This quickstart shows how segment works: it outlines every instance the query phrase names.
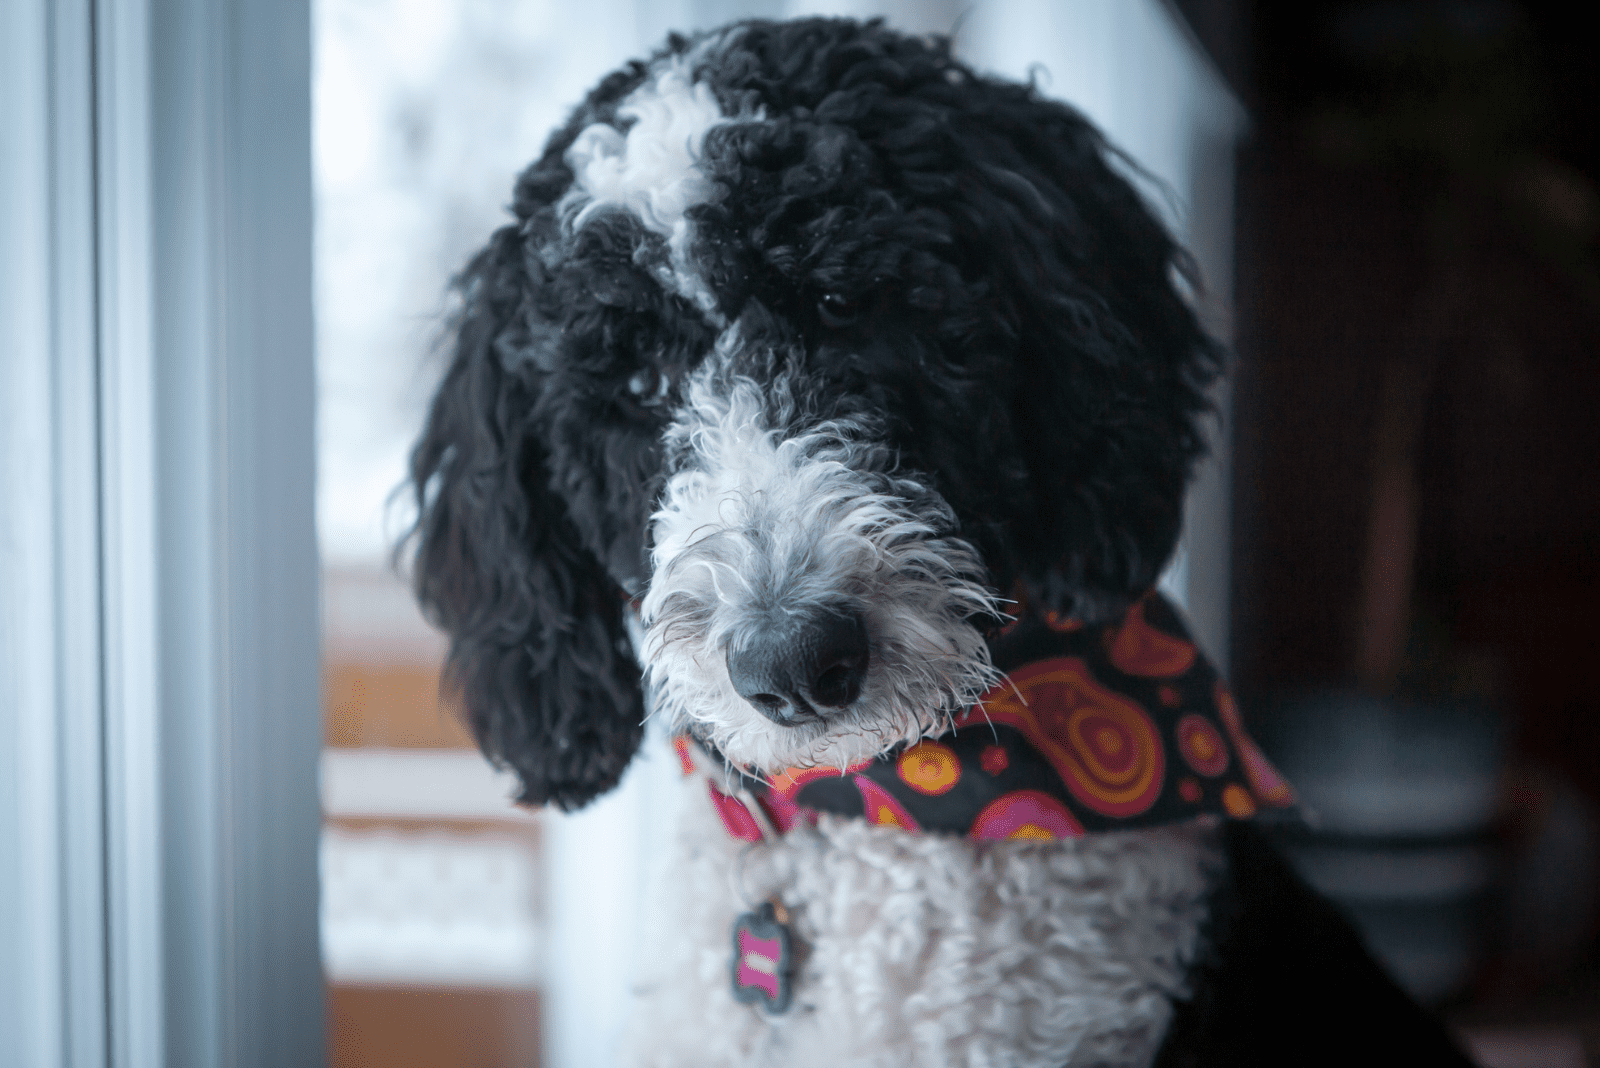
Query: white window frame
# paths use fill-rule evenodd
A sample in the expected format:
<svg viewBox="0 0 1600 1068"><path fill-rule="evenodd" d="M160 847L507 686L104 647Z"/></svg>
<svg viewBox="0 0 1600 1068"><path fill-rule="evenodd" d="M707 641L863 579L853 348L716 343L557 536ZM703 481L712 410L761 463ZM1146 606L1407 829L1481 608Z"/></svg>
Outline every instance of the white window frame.
<svg viewBox="0 0 1600 1068"><path fill-rule="evenodd" d="M314 381L311 297L310 34L307 0L6 0L0 19L0 478L0 1060L25 1068L202 1068L324 1064L325 1026L317 931L317 760L320 743L318 577L314 522Z"/></svg>

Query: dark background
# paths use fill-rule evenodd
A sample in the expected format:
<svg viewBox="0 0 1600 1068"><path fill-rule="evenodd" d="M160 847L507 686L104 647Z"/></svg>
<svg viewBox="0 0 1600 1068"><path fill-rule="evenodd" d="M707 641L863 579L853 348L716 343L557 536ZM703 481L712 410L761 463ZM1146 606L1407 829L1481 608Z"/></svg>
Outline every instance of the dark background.
<svg viewBox="0 0 1600 1068"><path fill-rule="evenodd" d="M1308 694L1350 692L1405 704L1457 699L1495 708L1506 728L1502 835L1537 817L1543 784L1559 780L1600 805L1600 625L1600 200L1599 67L1585 5L1488 2L1184 2L1176 4L1249 109L1252 129L1238 156L1233 652L1232 681L1267 737L1274 717ZM1526 1003L1595 970L1594 924L1560 964L1516 964L1516 946L1500 943L1466 1001ZM1386 610L1394 640L1381 641Z"/></svg>

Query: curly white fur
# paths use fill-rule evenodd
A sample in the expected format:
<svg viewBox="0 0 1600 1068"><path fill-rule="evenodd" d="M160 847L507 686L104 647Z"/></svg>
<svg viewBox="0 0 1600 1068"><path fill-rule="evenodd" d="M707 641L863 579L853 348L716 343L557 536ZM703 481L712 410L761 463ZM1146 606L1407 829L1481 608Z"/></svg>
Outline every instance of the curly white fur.
<svg viewBox="0 0 1600 1068"><path fill-rule="evenodd" d="M661 62L649 78L618 107L617 119L631 124L625 132L602 122L584 128L563 157L575 178L560 204L560 211L569 229L576 230L605 210L628 210L648 229L666 239L671 264L661 266L657 280L696 303L714 321L719 320L715 299L690 262L692 226L686 214L691 207L711 201L721 190L699 164L705 137L713 128L734 120L724 115L709 85L692 81L690 57L674 56ZM741 121L760 121L760 113L739 117Z"/></svg>
<svg viewBox="0 0 1600 1068"><path fill-rule="evenodd" d="M1007 842L977 844L943 835L911 835L858 820L824 817L816 828L799 828L777 843L751 847L728 836L697 780L654 927L667 938L630 1020L633 1063L660 1068L747 1066L1060 1068L1064 1065L1145 1066L1154 1058L1199 946L1208 893L1222 863L1214 824L1199 822L1156 830L1110 833L1055 843ZM780 1018L734 1001L729 990L730 929L737 914L773 895L785 903L801 950L795 1005Z"/></svg>
<svg viewBox="0 0 1600 1068"><path fill-rule="evenodd" d="M653 578L643 602L644 652L657 712L668 716L676 730L693 725L733 761L773 772L792 765L845 765L946 727L953 711L969 706L996 678L982 637L968 619L995 606L976 555L966 543L940 533L950 522L938 498L883 471L886 450L871 443L862 429L843 421L813 425L789 437L771 427L773 398L785 392L781 381L763 390L748 379L728 378L714 356L689 384L686 403L666 437L668 452L684 453L683 467L668 482L654 524ZM724 655L776 613L800 613L810 608L843 603L864 616L871 664L857 701L820 721L781 727L759 714L731 685Z"/></svg>

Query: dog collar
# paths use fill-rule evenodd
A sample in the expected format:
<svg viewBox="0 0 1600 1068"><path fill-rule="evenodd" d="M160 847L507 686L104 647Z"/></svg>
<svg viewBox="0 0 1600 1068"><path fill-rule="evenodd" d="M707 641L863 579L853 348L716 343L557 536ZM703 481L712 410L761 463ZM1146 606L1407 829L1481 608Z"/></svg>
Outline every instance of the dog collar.
<svg viewBox="0 0 1600 1068"><path fill-rule="evenodd" d="M1091 625L1027 612L992 644L994 661L1008 676L954 721L953 730L853 766L786 769L765 781L737 772L685 735L673 740L686 775L706 772L713 801L731 836L753 842L769 839L822 812L861 818L907 831L957 834L976 840L1071 838L1102 831L1143 828L1182 822L1207 814L1249 819L1263 808L1289 809L1296 801L1292 789L1247 735L1228 687L1196 646L1169 600L1153 590L1111 623Z"/></svg>

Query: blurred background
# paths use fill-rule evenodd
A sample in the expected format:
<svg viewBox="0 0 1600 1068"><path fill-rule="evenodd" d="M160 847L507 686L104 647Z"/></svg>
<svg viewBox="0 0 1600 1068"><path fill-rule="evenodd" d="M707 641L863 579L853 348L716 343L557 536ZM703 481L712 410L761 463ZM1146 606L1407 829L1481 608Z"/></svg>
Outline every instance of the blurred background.
<svg viewBox="0 0 1600 1068"><path fill-rule="evenodd" d="M1571 1027L1592 1059L1600 1054L1600 985L1596 971L1596 903L1600 882L1600 697L1589 679L1596 631L1587 609L1600 591L1600 425L1600 264L1596 72L1579 26L1561 5L1460 2L1259 4L1245 12L1231 68L1255 124L1238 157L1237 350L1232 619L1232 677L1263 738L1321 816L1317 831L1287 844L1307 875L1345 904L1406 984L1461 1022L1491 1027L1514 1020Z"/></svg>
<svg viewBox="0 0 1600 1068"><path fill-rule="evenodd" d="M1212 46L1249 108L1254 128L1239 152L1231 676L1260 736L1321 817L1314 830L1284 843L1310 879L1345 905L1405 985L1483 1038L1483 1055L1553 1064L1600 1056L1600 978L1596 969L1596 903L1600 885L1600 698L1588 678L1596 631L1586 608L1600 590L1600 426L1600 295L1595 72L1572 17L1560 5L1462 2L1257 4L1235 14L1236 50ZM1516 1055L1496 1027L1549 1028ZM1220 13L1208 40L1229 39Z"/></svg>
<svg viewBox="0 0 1600 1068"><path fill-rule="evenodd" d="M1079 105L1154 176L1145 192L1197 255L1208 282L1201 311L1238 353L1212 461L1193 492L1183 549L1165 581L1231 678L1255 732L1302 793L1316 819L1282 843L1310 880L1345 906L1401 981L1464 1030L1487 1064L1600 1064L1600 699L1591 668L1600 580L1600 205L1595 70L1576 16L1555 5L1467 0L1274 4L1258 0L981 0L961 3L690 0L315 0L313 89L320 539L323 565L322 949L329 983L329 1056L334 1065L607 1065L632 967L628 952L677 791L656 738L617 793L572 818L517 811L436 692L442 642L417 615L387 555L410 516L396 489L442 358L436 348L449 277L501 222L513 178L593 81L666 35L750 16L880 14L907 31L953 33L957 53L978 69L1037 80L1042 90Z"/></svg>

